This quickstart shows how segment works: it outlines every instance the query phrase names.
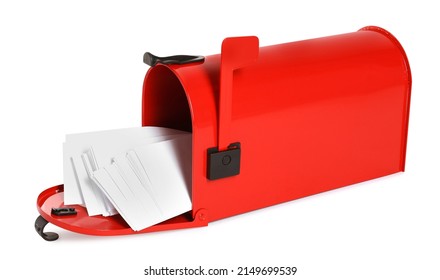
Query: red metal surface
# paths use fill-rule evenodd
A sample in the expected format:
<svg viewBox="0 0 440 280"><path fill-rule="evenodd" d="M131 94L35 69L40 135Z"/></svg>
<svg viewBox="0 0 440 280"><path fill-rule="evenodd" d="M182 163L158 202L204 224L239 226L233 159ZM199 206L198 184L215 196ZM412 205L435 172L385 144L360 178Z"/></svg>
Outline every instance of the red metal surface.
<svg viewBox="0 0 440 280"><path fill-rule="evenodd" d="M366 27L357 32L259 48L258 59L241 68L240 56L234 58L230 48L222 48L222 56L232 58L227 64L222 63L220 54L206 57L205 62L182 65L157 65L149 69L144 81L142 111L142 125L164 126L193 132L192 195L193 208L192 212L147 229L142 232L200 226L212 221L394 173L404 170L411 83L409 63L402 47L390 33L378 27ZM50 216L50 208L62 206L63 199L58 186L47 190L40 195L37 205L42 216L50 222L69 230L87 234L110 235L135 233L119 218L88 217L82 208L76 217L58 218ZM207 180L207 149L218 146L222 149L232 141L241 142L241 173L236 176L215 180ZM238 39L233 42L238 48L241 44ZM244 39L243 46L253 45ZM234 73L224 80L227 72Z"/></svg>
<svg viewBox="0 0 440 280"><path fill-rule="evenodd" d="M242 143L241 175L210 181L206 177L206 149L217 146L219 114L219 74L221 65L220 55L208 56L203 64L185 65L159 65L150 69L145 79L143 97L143 125L169 125L173 128L183 129L190 125L182 120L192 121L193 141L193 212L200 208L206 209L211 221L394 173L404 170L405 154L411 84L411 77L408 61L402 47L390 33L378 27L366 27L357 32L260 48L258 59L255 63L234 71L232 96L230 96L232 112L228 138ZM167 114L171 99L179 100L179 111L173 119ZM173 81L169 86L166 81Z"/></svg>

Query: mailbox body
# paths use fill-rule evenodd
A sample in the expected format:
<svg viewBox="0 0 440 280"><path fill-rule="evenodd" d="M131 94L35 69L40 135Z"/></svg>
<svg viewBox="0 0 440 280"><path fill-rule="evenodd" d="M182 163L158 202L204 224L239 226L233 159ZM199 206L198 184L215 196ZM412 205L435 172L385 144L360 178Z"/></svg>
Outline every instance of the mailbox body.
<svg viewBox="0 0 440 280"><path fill-rule="evenodd" d="M157 64L147 72L143 87L142 126L161 126L193 132L192 154L192 211L140 232L203 226L212 221L398 172L404 171L411 86L411 75L408 60L400 44L389 32L377 27L366 27L357 32L259 48L257 60L231 71L230 90L222 90L222 57L225 53L205 57L205 62L180 65ZM100 235L111 235L136 233L118 219L80 216L69 223L48 215L50 204L62 204L62 198L55 198L55 188L41 194L37 203L42 216L51 222L77 232ZM239 174L221 179L208 180L208 150L214 147L224 151L226 144L240 142L241 156ZM226 107L219 102L226 99ZM219 125L222 119L227 121Z"/></svg>
<svg viewBox="0 0 440 280"><path fill-rule="evenodd" d="M155 125L193 131L193 150L192 197L194 217L198 211L203 210L203 216L209 221L215 220L398 172L404 171L411 84L410 68L404 51L395 38L385 30L375 27L366 27L357 32L260 48L258 58L255 62L234 71L232 95L229 99L231 103L230 127L227 136L230 142L241 142L241 167L239 175L211 181L207 177L207 150L218 145L219 122L222 112L219 103L220 55L208 56L204 63L184 65L158 65L150 69L145 79L143 94L143 125Z"/></svg>

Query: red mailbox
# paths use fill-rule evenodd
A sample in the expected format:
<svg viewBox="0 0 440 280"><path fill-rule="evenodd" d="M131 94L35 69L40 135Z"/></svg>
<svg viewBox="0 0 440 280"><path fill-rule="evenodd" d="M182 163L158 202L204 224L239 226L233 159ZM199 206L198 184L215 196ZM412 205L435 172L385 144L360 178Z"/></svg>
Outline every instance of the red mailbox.
<svg viewBox="0 0 440 280"><path fill-rule="evenodd" d="M159 58L147 52L143 60L152 66L146 74L143 89L142 112L142 125L168 127L192 132L192 211L138 232L132 231L120 216L105 217L99 216L89 217L83 207L75 206L77 215L59 216L51 214L52 208L63 207L63 185L44 190L37 199L37 208L41 215L36 221L36 229L46 240L56 239L56 234L42 232L47 222L75 232L97 235L118 235L203 226L212 221L398 172L404 171L411 86L411 76L409 64L402 46L389 32L378 27L365 27L357 32L259 48L257 37L242 37L228 38L223 41L221 54L204 57L178 56Z"/></svg>

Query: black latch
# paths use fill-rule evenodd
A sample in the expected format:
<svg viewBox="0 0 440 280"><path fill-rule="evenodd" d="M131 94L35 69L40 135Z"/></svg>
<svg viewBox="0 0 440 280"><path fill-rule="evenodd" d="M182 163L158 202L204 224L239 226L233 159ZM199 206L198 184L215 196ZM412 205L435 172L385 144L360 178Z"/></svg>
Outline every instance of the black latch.
<svg viewBox="0 0 440 280"><path fill-rule="evenodd" d="M76 215L77 213L75 209L76 208L70 207L64 207L60 208L52 208L51 210L51 214L58 216Z"/></svg>
<svg viewBox="0 0 440 280"><path fill-rule="evenodd" d="M227 150L222 151L218 151L218 148L212 148L208 149L208 172L207 176L209 180L213 180L232 176L240 174L240 164L241 150L240 143L238 142L229 145Z"/></svg>

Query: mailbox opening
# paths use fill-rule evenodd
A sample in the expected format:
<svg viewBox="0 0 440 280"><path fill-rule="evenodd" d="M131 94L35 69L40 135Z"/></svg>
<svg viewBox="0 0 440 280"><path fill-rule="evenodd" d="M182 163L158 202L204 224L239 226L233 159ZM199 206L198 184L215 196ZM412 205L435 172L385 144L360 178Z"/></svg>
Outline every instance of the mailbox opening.
<svg viewBox="0 0 440 280"><path fill-rule="evenodd" d="M166 66L162 65L157 65L151 69L146 77L143 90L142 111L142 126L158 126L181 130L183 131L192 132L192 120L190 108L184 88L174 72ZM188 212L161 223L162 224L172 224L193 221L193 217L192 210ZM192 182L188 190L191 196L192 201Z"/></svg>

